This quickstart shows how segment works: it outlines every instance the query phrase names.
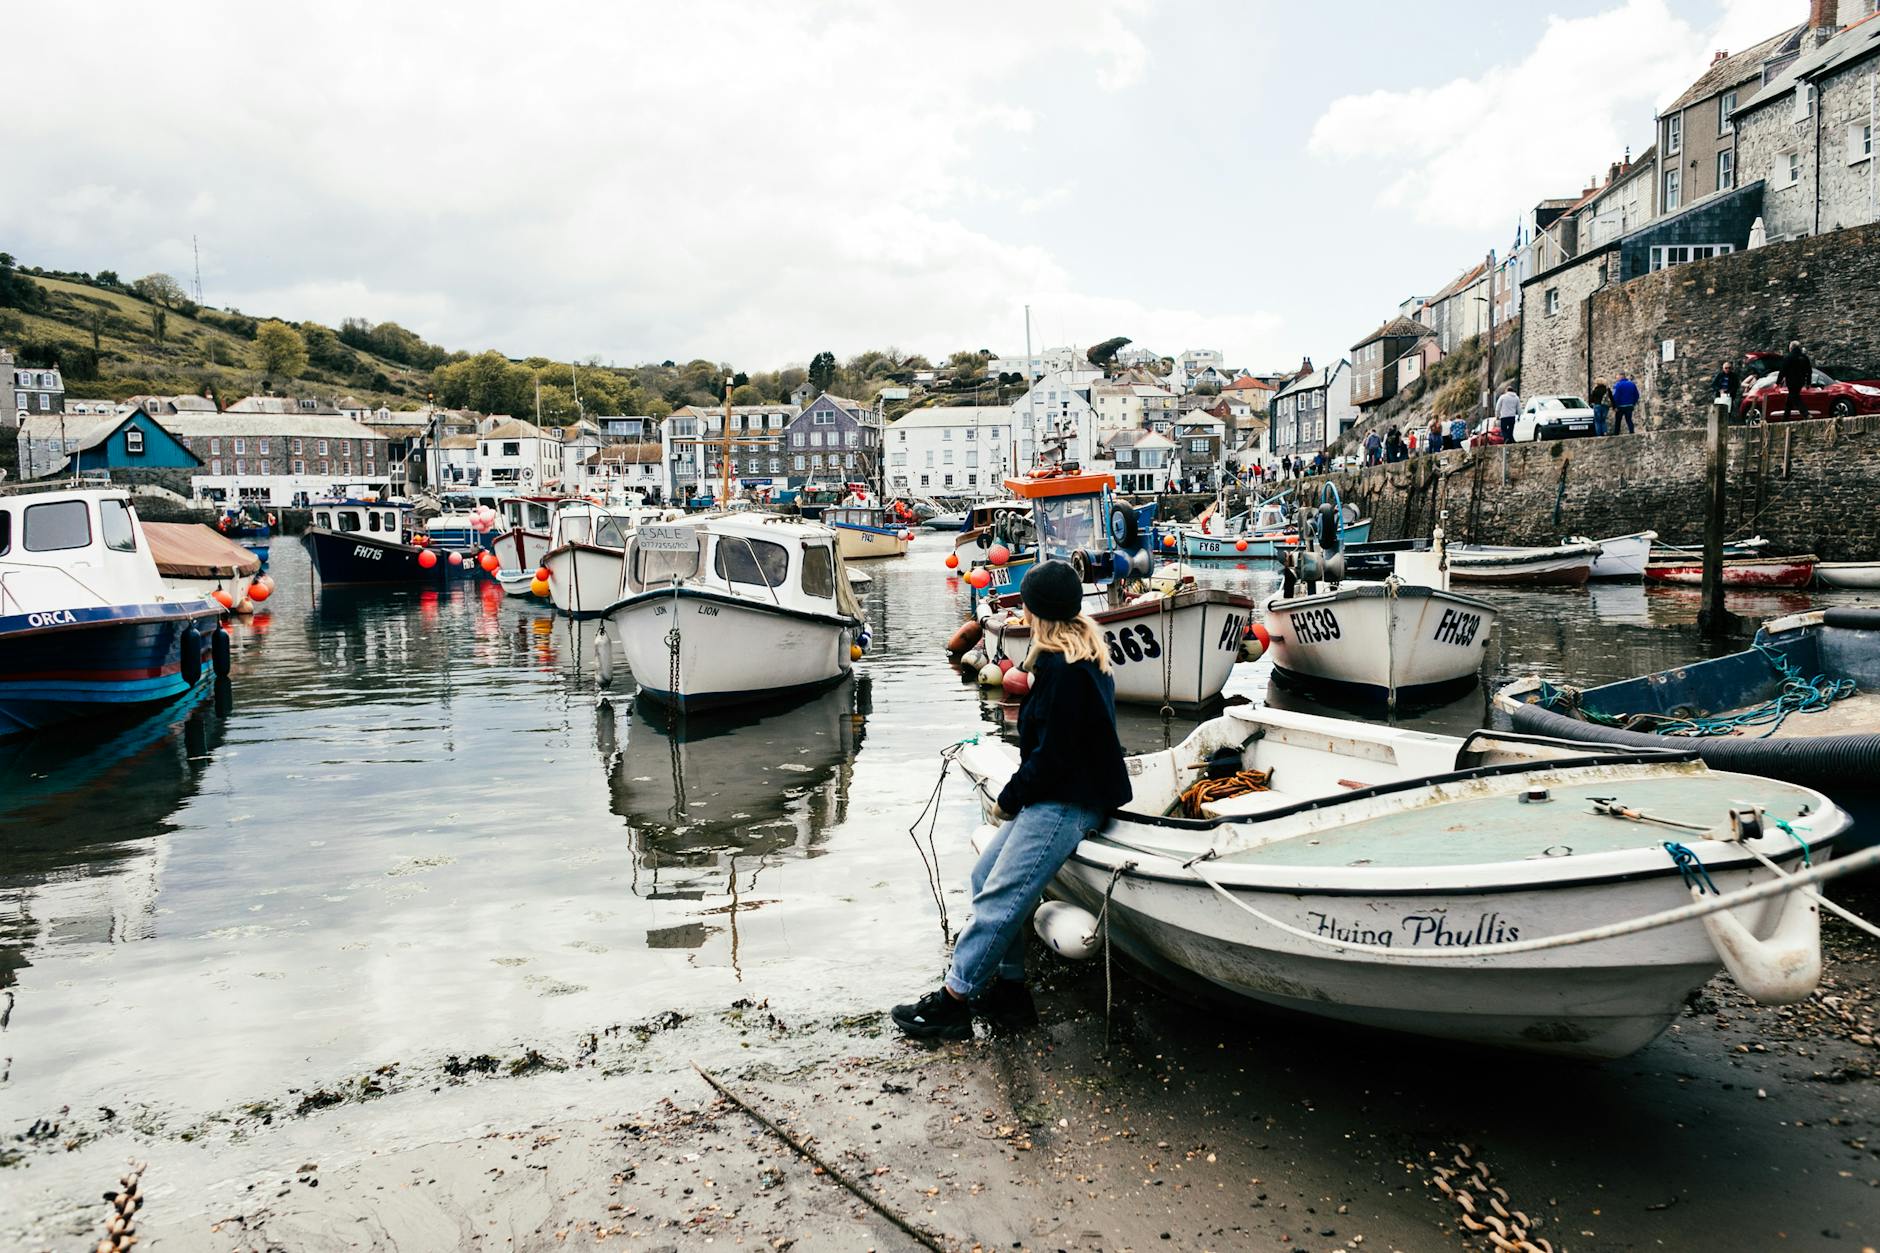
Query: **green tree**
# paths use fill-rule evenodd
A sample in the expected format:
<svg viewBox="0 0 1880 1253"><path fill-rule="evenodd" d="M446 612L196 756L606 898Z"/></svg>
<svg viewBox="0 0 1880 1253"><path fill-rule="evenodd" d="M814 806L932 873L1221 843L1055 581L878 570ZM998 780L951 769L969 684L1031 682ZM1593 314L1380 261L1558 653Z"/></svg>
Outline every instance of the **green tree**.
<svg viewBox="0 0 1880 1253"><path fill-rule="evenodd" d="M15 260L11 254L0 252L0 307L23 309L34 309L44 306L46 299L45 289L36 282L18 272Z"/></svg>
<svg viewBox="0 0 1880 1253"><path fill-rule="evenodd" d="M349 376L357 372L360 363L358 357L344 344L332 329L319 323L303 323L300 329L309 362L315 367L337 374Z"/></svg>
<svg viewBox="0 0 1880 1253"><path fill-rule="evenodd" d="M172 277L163 273L153 273L137 280L132 285L132 291L141 298L167 309L174 309L185 301L186 295L180 284Z"/></svg>
<svg viewBox="0 0 1880 1253"><path fill-rule="evenodd" d="M1133 341L1127 336L1118 336L1104 341L1089 348L1086 352L1086 356L1090 363L1100 369L1107 369L1119 351Z"/></svg>
<svg viewBox="0 0 1880 1253"><path fill-rule="evenodd" d="M261 351L263 369L269 376L289 379L299 377L308 365L308 352L307 345L301 334L292 327L277 320L269 320L258 327L255 340Z"/></svg>
<svg viewBox="0 0 1880 1253"><path fill-rule="evenodd" d="M101 351L101 336L107 324L109 313L103 305L96 305L88 308L83 315L83 325L90 332L94 353Z"/></svg>
<svg viewBox="0 0 1880 1253"><path fill-rule="evenodd" d="M96 277L97 284L105 287L116 288L122 286L121 281L115 270L98 270Z"/></svg>
<svg viewBox="0 0 1880 1253"><path fill-rule="evenodd" d="M151 309L150 318L153 337L157 345L163 345L166 341L167 325L167 311L161 307Z"/></svg>
<svg viewBox="0 0 1880 1253"><path fill-rule="evenodd" d="M957 381L974 379L983 376L986 358L980 353L964 350L960 350L949 355L945 369L949 376Z"/></svg>
<svg viewBox="0 0 1880 1253"><path fill-rule="evenodd" d="M809 365L806 377L812 388L820 392L828 390L834 382L837 370L837 364L833 353L825 350L816 354Z"/></svg>

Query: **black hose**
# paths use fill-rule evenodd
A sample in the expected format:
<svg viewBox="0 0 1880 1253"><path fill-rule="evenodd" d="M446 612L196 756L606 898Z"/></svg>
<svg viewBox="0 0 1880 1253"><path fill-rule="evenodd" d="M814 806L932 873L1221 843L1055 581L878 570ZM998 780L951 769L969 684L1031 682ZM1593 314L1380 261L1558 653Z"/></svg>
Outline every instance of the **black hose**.
<svg viewBox="0 0 1880 1253"><path fill-rule="evenodd" d="M1822 621L1826 626L1859 630L1880 630L1880 608L1860 607L1837 607L1825 609Z"/></svg>

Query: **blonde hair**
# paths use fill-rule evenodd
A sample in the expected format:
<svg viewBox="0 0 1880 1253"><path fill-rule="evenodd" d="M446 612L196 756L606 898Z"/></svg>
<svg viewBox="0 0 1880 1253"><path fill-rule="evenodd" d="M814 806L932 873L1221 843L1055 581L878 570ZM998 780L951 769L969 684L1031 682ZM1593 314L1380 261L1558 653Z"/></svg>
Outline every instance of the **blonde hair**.
<svg viewBox="0 0 1880 1253"><path fill-rule="evenodd" d="M1110 662L1096 623L1085 613L1067 621L1036 618L1032 620L1032 645L1035 652L1055 651L1061 653L1067 662L1090 661L1107 673L1110 668Z"/></svg>

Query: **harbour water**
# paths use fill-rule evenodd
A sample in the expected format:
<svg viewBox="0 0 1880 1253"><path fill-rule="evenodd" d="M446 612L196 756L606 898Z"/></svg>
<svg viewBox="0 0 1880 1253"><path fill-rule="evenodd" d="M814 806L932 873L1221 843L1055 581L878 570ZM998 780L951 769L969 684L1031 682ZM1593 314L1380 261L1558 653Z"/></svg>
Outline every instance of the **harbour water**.
<svg viewBox="0 0 1880 1253"><path fill-rule="evenodd" d="M858 1022L936 981L946 953L934 891L910 828L934 791L941 747L966 735L1007 734L1013 714L958 678L939 647L960 618L963 591L940 567L950 537L922 535L907 558L866 565L874 647L845 686L784 711L701 719L670 730L665 713L635 705L626 678L603 694L593 671L593 629L469 579L444 592L320 590L297 544L275 545L276 594L254 619L235 621L231 697L139 724L106 741L84 733L0 744L0 1172L0 1246L69 1245L96 1217L97 1185L129 1155L163 1159L190 1205L215 1210L215 1189L236 1187L241 1153L364 1155L561 1108L624 1107L667 1087L691 1056L796 1067L901 1047ZM1503 611L1490 652L1490 680L1530 672L1594 683L1701 656L1694 595L1630 585L1483 594ZM940 796L932 848L950 921L961 921L973 809L955 781ZM1132 752L1179 740L1193 722L1129 709L1121 728ZM1485 690L1411 722L1450 733L1481 724ZM448 1083L467 1068L532 1070L475 1100ZM1209 569L1206 579L1258 594L1276 583L1271 565ZM735 1006L822 1028L750 1040ZM1731 607L1758 618L1807 607L1803 595L1748 598ZM1228 693L1266 699L1266 663L1239 665ZM321 1106L344 1103L345 1121L319 1121Z"/></svg>

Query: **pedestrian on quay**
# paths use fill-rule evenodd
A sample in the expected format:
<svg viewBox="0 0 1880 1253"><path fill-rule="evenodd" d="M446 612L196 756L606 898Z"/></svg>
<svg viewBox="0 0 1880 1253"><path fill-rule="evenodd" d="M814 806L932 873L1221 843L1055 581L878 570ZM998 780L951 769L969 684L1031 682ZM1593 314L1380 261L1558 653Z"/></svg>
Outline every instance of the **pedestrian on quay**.
<svg viewBox="0 0 1880 1253"><path fill-rule="evenodd" d="M1612 385L1610 396L1613 406L1613 417L1610 434L1617 436L1623 423L1627 433L1635 433L1633 416L1639 397L1638 386L1625 371L1621 371L1618 381Z"/></svg>
<svg viewBox="0 0 1880 1253"><path fill-rule="evenodd" d="M1101 831L1110 812L1132 799L1132 791L1115 725L1114 688L1107 652L1093 620L1082 612L1083 582L1067 562L1055 560L1038 563L1022 580L1019 594L1032 623L1031 691L1018 716L1021 763L997 796L993 816L1002 824L978 859L971 874L972 915L957 941L945 985L913 1002L892 1007L890 1018L903 1033L919 1039L968 1039L976 1014L1002 1029L1021 1029L1036 1024L1036 1009L1025 981L1024 954L1028 920L1044 889L1086 835Z"/></svg>
<svg viewBox="0 0 1880 1253"><path fill-rule="evenodd" d="M1596 436L1606 435L1606 422L1610 407L1610 390L1603 380L1595 380L1588 397L1594 413L1594 432Z"/></svg>
<svg viewBox="0 0 1880 1253"><path fill-rule="evenodd" d="M1433 454L1444 450L1445 444L1445 436L1442 424L1438 418L1432 417L1429 426L1429 433L1426 447L1428 452Z"/></svg>
<svg viewBox="0 0 1880 1253"><path fill-rule="evenodd" d="M1812 360L1803 348L1799 340L1792 340L1780 369L1780 379L1786 391L1782 416L1785 420L1793 413L1798 413L1803 419L1809 415L1803 399L1803 389L1812 382L1813 369Z"/></svg>
<svg viewBox="0 0 1880 1253"><path fill-rule="evenodd" d="M1383 442L1377 431L1373 429L1366 437L1364 443L1364 458L1366 466L1374 466L1380 463L1382 456L1382 446Z"/></svg>
<svg viewBox="0 0 1880 1253"><path fill-rule="evenodd" d="M1325 472L1327 464L1327 459L1323 450L1315 453L1313 464L1313 474L1322 476Z"/></svg>
<svg viewBox="0 0 1880 1253"><path fill-rule="evenodd" d="M1385 460L1389 463L1403 462L1407 457L1408 453L1404 438L1399 428L1392 426L1387 433L1385 443Z"/></svg>
<svg viewBox="0 0 1880 1253"><path fill-rule="evenodd" d="M1496 403L1496 413L1503 443L1512 443L1514 438L1514 430L1520 410L1520 399L1512 383L1505 383Z"/></svg>
<svg viewBox="0 0 1880 1253"><path fill-rule="evenodd" d="M1720 363L1720 368L1712 380L1713 404L1720 403L1724 405L1723 421L1727 424L1734 416L1740 388L1740 381L1734 365L1731 361L1725 360Z"/></svg>
<svg viewBox="0 0 1880 1253"><path fill-rule="evenodd" d="M1450 422L1444 446L1447 449L1461 450L1465 445L1467 434L1467 420L1460 416L1455 416Z"/></svg>

